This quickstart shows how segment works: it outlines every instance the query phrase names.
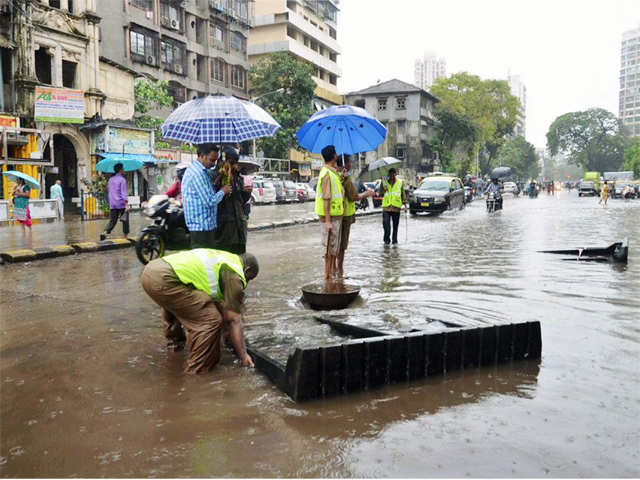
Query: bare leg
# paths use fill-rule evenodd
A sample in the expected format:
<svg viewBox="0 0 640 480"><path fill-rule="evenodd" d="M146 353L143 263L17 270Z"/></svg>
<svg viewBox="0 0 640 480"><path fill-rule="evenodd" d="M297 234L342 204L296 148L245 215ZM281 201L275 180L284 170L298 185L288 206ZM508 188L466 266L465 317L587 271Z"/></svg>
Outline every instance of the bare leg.
<svg viewBox="0 0 640 480"><path fill-rule="evenodd" d="M328 280L332 278L333 273L335 266L334 261L334 257L327 251L325 258L325 279Z"/></svg>

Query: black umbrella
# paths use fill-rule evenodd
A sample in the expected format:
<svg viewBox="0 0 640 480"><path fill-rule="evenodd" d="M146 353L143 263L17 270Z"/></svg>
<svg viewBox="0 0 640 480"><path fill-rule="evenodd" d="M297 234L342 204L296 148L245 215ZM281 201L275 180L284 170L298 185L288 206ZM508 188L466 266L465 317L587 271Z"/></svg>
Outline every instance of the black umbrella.
<svg viewBox="0 0 640 480"><path fill-rule="evenodd" d="M498 167L493 169L490 175L491 180L492 179L499 179L505 177L506 177L512 174L511 168L509 167Z"/></svg>

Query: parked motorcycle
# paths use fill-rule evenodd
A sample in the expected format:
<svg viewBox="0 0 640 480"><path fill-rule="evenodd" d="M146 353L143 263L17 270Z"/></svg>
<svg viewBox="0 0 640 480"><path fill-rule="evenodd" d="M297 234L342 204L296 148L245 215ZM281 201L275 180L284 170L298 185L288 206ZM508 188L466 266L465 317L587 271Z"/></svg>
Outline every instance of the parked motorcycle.
<svg viewBox="0 0 640 480"><path fill-rule="evenodd" d="M162 257L167 249L174 250L187 249L190 245L190 236L184 218L181 206L164 195L154 195L149 201L143 213L153 220L153 224L143 228L137 237L135 247L137 256L141 263L146 264L153 259Z"/></svg>
<svg viewBox="0 0 640 480"><path fill-rule="evenodd" d="M502 198L497 196L492 192L487 195L486 204L487 212L491 213L495 211L503 209L502 208Z"/></svg>

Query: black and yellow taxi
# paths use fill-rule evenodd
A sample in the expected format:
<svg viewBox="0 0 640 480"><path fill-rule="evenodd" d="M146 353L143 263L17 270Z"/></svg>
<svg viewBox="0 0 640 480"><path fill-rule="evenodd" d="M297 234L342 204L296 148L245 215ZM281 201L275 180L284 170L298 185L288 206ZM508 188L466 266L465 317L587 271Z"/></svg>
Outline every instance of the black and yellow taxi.
<svg viewBox="0 0 640 480"><path fill-rule="evenodd" d="M414 214L422 212L435 214L439 214L447 210L464 208L465 204L465 195L463 183L459 178L447 175L435 175L424 178L415 190L410 194L409 203L410 214Z"/></svg>

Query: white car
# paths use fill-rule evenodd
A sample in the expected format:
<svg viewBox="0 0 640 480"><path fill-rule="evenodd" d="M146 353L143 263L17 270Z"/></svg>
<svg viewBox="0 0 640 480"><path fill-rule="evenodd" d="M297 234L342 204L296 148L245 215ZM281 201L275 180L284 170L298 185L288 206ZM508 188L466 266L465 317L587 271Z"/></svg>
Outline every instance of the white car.
<svg viewBox="0 0 640 480"><path fill-rule="evenodd" d="M276 202L276 190L274 184L270 180L264 179L254 179L253 185L252 198L254 204L268 204Z"/></svg>
<svg viewBox="0 0 640 480"><path fill-rule="evenodd" d="M517 185L513 182L504 182L503 189L503 193L510 193L515 195L519 190L518 189Z"/></svg>

